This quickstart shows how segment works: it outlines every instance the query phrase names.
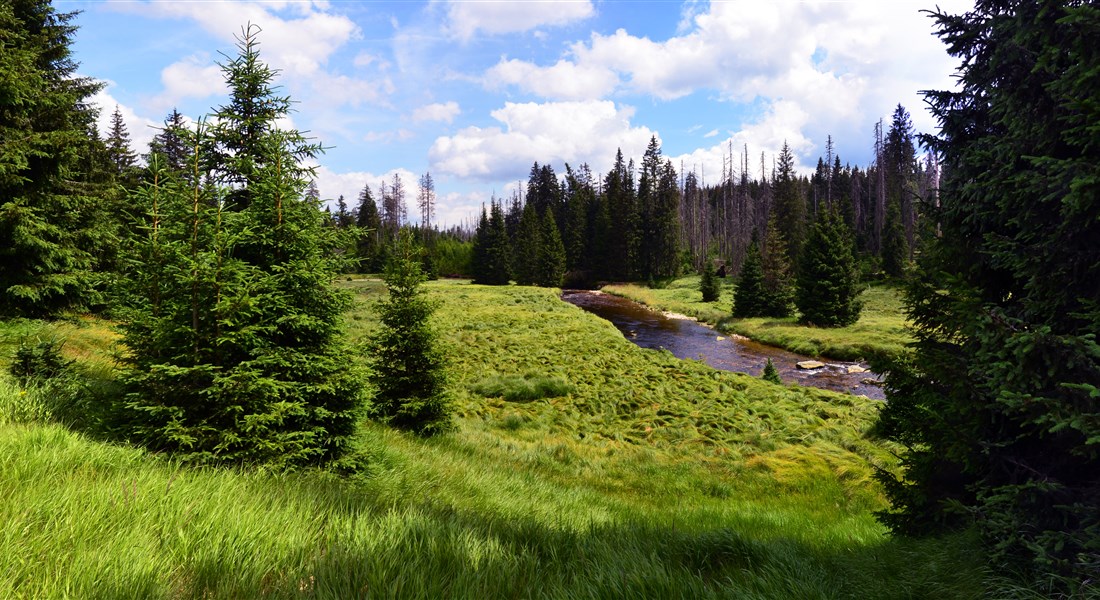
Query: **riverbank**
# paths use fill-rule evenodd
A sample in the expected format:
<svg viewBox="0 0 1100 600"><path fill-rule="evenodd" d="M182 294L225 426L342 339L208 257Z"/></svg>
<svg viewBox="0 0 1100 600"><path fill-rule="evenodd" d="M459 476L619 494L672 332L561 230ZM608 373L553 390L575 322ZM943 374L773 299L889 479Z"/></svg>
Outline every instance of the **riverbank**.
<svg viewBox="0 0 1100 600"><path fill-rule="evenodd" d="M734 284L728 279L722 281L722 292L718 301L705 304L699 291L699 276L689 276L676 279L663 289L654 289L634 284L615 284L604 286L603 291L633 300L657 310L685 314L715 327L721 332L738 334L758 342L800 354L843 361L860 361L876 355L894 356L906 351L906 345L913 340L906 328L901 293L897 288L883 285L870 286L859 296L865 305L858 322L850 326L838 328L819 328L799 325L795 317L781 319L765 318L736 319L731 316Z"/></svg>
<svg viewBox="0 0 1100 600"><path fill-rule="evenodd" d="M962 535L926 540L890 538L871 512L885 507L872 468L892 465L892 453L868 435L875 404L856 397L803 388L789 388L637 348L607 322L560 301L555 290L442 281L427 285L428 294L442 304L434 319L450 359L450 386L457 413L457 431L428 441L364 422L356 445L366 470L351 479L318 472L281 473L227 468L194 469L125 445L101 442L14 408L41 400L37 391L20 389L0 375L0 537L0 597L225 598L496 597L976 598L982 595L981 557L972 539ZM358 298L347 320L347 336L359 343L377 324L369 303L382 293L379 282L360 280L340 283ZM543 392L534 396L508 393L529 386ZM352 355L348 365L362 364L362 355Z"/></svg>

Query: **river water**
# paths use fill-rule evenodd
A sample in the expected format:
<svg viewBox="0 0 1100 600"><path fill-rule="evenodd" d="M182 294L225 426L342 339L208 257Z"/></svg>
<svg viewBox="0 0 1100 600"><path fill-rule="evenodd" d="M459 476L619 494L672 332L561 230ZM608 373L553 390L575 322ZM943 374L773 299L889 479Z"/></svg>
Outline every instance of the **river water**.
<svg viewBox="0 0 1100 600"><path fill-rule="evenodd" d="M767 359L771 359L783 382L816 387L879 399L884 399L879 376L870 372L862 372L868 365L856 363L821 360L826 366L813 369L800 369L797 363L816 359L761 344L736 336L725 336L706 326L686 318L669 316L627 299L600 292L565 290L562 299L611 322L630 340L641 347L651 349L666 349L676 357L702 360L714 368L760 376Z"/></svg>

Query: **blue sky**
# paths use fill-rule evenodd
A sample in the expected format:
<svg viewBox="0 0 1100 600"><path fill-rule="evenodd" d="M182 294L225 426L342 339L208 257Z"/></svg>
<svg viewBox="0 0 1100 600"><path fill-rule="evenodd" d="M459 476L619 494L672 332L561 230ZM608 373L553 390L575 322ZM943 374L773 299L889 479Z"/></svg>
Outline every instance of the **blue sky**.
<svg viewBox="0 0 1100 600"><path fill-rule="evenodd" d="M325 199L343 194L351 205L365 184L373 188L397 172L411 191L419 175L430 170L437 185L439 223L455 224L471 215L493 194L506 197L537 160L563 172L565 164L587 163L597 172L607 171L618 147L629 157L640 157L652 135L658 136L665 156L712 183L721 177L724 154L748 147L752 172L759 173L762 152L767 168L784 140L790 144L801 167L812 167L825 151L826 136L831 134L841 160L864 166L870 161L874 122L888 118L898 102L907 107L919 132L935 128L917 91L950 87L957 61L947 55L923 9L933 8L932 2L842 0L827 2L514 1L294 1L122 0L97 2L56 0L59 11L80 11L74 49L81 73L108 83L95 101L102 107L101 130L118 104L140 153L173 107L193 120L224 102L225 87L217 62L235 53L235 37L247 22L260 26L261 57L280 71L279 84L298 103L290 123L331 147L318 163L318 186ZM940 1L940 8L961 13L969 5Z"/></svg>

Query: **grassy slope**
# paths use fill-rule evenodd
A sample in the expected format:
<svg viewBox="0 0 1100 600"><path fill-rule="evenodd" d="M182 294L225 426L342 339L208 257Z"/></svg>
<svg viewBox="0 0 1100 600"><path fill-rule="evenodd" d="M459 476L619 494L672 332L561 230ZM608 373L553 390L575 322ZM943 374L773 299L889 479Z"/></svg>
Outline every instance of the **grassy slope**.
<svg viewBox="0 0 1100 600"><path fill-rule="evenodd" d="M902 352L911 338L906 329L901 298L897 289L884 286L869 287L860 295L864 305L859 321L851 326L839 328L823 328L800 326L794 317L783 319L758 318L746 319L735 319L730 316L734 286L728 279L724 282L721 298L715 303L702 303L698 276L689 276L675 280L665 289L652 289L632 284L605 285L604 291L625 297L658 309L689 315L726 331L745 336L757 341L806 355L827 357L839 360L856 360L877 353L892 355Z"/></svg>
<svg viewBox="0 0 1100 600"><path fill-rule="evenodd" d="M869 477L868 460L887 461L887 454L862 437L874 409L855 398L811 390L792 390L635 348L604 322L558 301L551 291L526 288L488 288L441 281L431 292L445 302L438 319L454 361L453 387L461 416L457 433L427 442L365 424L360 442L371 466L364 475L349 481L317 473L282 474L187 469L141 451L95 442L59 427L16 418L15 406L35 401L35 394L0 380L0 545L0 597L547 597L613 597L906 598L975 597L981 580L969 540L962 538L917 542L889 540L868 513L882 502ZM485 379L548 375L569 381L571 395L517 403L472 393ZM374 321L362 303L348 322L353 340L368 333ZM351 282L365 300L378 293L377 283Z"/></svg>

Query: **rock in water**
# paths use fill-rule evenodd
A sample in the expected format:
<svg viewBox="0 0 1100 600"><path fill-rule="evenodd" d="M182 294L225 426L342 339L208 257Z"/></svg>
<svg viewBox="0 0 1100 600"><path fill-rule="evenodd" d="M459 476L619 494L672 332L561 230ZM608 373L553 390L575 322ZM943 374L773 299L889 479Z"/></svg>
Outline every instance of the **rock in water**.
<svg viewBox="0 0 1100 600"><path fill-rule="evenodd" d="M810 360L806 361L802 361L795 364L799 369L808 370L816 369L821 368L825 366L825 364L819 361Z"/></svg>

